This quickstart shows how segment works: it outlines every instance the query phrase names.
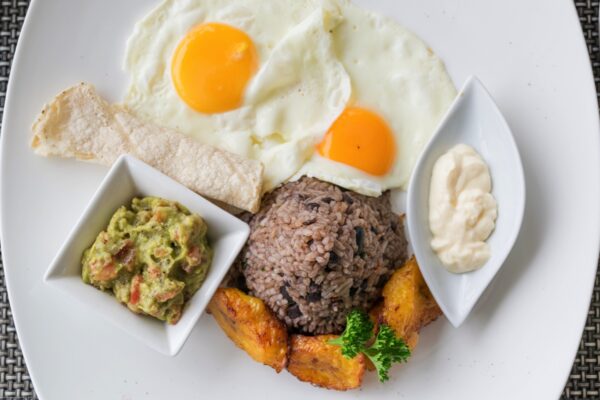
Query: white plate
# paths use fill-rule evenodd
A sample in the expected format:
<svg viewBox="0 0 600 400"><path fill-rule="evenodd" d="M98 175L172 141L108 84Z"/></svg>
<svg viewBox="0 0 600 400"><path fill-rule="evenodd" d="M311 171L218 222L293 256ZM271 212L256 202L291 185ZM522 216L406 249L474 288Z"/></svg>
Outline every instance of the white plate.
<svg viewBox="0 0 600 400"><path fill-rule="evenodd" d="M116 399L285 398L289 400L313 398L514 399L557 399L564 386L579 342L593 285L600 240L600 157L598 112L590 63L573 4L570 0L383 0L358 2L391 16L421 35L446 62L453 79L459 84L472 74L482 78L513 130L523 161L529 195L521 234L507 262L463 326L455 330L443 318L424 330L419 346L409 363L393 369L391 381L381 386L370 373L362 390L345 393L328 392L302 383L283 371L278 377L270 368L257 364L231 343L208 316L202 317L177 358L164 357L100 320L82 305L42 284L43 273L105 174L106 168L71 161L43 159L33 155L28 146L31 122L46 101L62 89L82 79L96 83L101 93L113 100L121 99L126 79L120 68L126 39L135 21L156 2L148 0L69 0L35 1L30 9L13 66L5 112L2 137L1 232L8 291L20 339L36 390L43 400Z"/></svg>

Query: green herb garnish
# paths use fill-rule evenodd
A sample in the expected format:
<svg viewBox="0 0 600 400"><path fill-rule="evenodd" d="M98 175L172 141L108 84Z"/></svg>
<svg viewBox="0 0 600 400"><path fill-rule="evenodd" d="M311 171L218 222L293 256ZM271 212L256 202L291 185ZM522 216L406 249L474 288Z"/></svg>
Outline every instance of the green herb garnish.
<svg viewBox="0 0 600 400"><path fill-rule="evenodd" d="M373 323L366 314L358 310L352 310L347 316L347 321L345 329L341 336L335 339L330 340L329 343L340 346L342 347L341 351L344 356L349 359L356 357L361 352L363 352L365 343L373 336Z"/></svg>
<svg viewBox="0 0 600 400"><path fill-rule="evenodd" d="M368 345L373 336L373 323L364 312L357 310L353 310L348 314L346 327L342 335L335 339L329 341L330 344L341 346L341 351L343 356L349 359L356 357L361 352L372 361L377 371L380 382L384 382L389 379L388 372L393 362L406 362L410 355L410 350L402 338L396 337L394 332L387 324L381 324L377 335L372 343Z"/></svg>

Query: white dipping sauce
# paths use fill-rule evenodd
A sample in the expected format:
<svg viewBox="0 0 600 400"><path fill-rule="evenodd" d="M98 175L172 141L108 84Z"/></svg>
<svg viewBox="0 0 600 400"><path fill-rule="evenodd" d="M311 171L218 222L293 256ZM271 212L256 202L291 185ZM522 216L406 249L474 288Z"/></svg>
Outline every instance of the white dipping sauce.
<svg viewBox="0 0 600 400"><path fill-rule="evenodd" d="M429 223L433 238L430 245L448 271L456 273L462 273L472 271L484 265L491 255L489 246L485 241L494 229L497 216L497 203L491 193L491 178L487 164L473 148L467 145L459 144L448 151L437 160L434 166L430 185L429 206Z"/></svg>

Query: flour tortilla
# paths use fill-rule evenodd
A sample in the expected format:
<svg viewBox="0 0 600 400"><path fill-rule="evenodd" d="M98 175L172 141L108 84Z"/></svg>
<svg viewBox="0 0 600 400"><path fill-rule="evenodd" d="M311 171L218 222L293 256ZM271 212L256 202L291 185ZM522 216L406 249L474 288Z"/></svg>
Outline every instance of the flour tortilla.
<svg viewBox="0 0 600 400"><path fill-rule="evenodd" d="M121 155L127 153L145 162L198 193L210 198L253 213L259 210L262 189L263 167L261 163L201 143L174 130L163 128L138 118L119 105L112 105L98 95L93 85L82 83L62 92L50 103L45 106L32 128L34 134L31 145L37 155L78 159L110 166Z"/></svg>

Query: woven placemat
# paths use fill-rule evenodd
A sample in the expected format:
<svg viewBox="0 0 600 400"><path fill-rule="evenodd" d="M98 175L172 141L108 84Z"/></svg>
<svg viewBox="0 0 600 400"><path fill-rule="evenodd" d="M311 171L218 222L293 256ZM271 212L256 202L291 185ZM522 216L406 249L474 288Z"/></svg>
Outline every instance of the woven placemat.
<svg viewBox="0 0 600 400"><path fill-rule="evenodd" d="M600 271L596 276L591 306L575 362L561 399L600 399ZM8 301L4 278L4 272L0 262L0 399L37 399L19 345ZM30 0L0 0L0 121L2 117L10 66L18 37ZM598 44L598 15L600 0L574 0L583 29L592 63L597 91L600 98L600 52Z"/></svg>
<svg viewBox="0 0 600 400"><path fill-rule="evenodd" d="M600 269L596 275L590 308L581 341L569 380L563 393L562 399L600 399ZM593 69L597 95L600 100L600 52L598 38L598 20L600 1L582 0L574 0L577 9L590 56Z"/></svg>
<svg viewBox="0 0 600 400"><path fill-rule="evenodd" d="M0 399L37 399L19 346L6 291L3 268L0 264ZM29 1L12 1L0 0L0 122L3 114L6 90L11 62L17 41L29 3Z"/></svg>

